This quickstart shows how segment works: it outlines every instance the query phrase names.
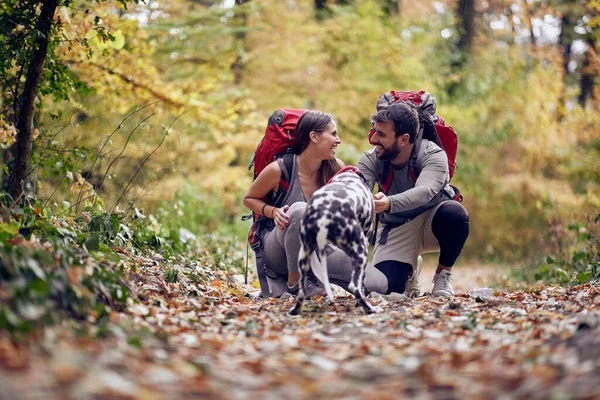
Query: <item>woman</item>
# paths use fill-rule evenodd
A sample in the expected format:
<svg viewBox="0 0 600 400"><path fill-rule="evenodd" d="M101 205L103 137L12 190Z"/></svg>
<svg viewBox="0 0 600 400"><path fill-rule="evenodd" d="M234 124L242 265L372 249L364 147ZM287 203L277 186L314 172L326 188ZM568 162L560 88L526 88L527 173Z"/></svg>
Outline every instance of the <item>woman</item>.
<svg viewBox="0 0 600 400"><path fill-rule="evenodd" d="M272 230L264 229L262 233L263 257L269 270L278 276L287 278L287 292L297 294L300 275L298 267L298 256L300 245L300 221L306 209L306 202L318 188L322 187L338 170L344 166L343 162L335 157L337 147L341 143L334 118L329 114L319 111L308 111L299 119L296 129L296 142L294 159L289 188L283 206L278 208L265 203L264 199L272 191L277 191L282 172L282 159L274 161L264 169L250 187L244 198L244 206L273 220ZM332 282L346 289L351 277L352 267L350 260L343 251L328 244L327 258L328 274ZM387 281L384 275L370 265L366 274L365 284L367 292L374 291L385 293L387 289ZM323 294L323 290L309 279L307 290L307 297L317 294Z"/></svg>

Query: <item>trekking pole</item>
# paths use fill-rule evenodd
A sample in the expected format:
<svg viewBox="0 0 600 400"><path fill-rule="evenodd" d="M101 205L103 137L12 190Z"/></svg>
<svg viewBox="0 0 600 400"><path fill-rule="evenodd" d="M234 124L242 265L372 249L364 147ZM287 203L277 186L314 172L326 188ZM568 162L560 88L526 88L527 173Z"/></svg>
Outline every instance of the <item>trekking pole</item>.
<svg viewBox="0 0 600 400"><path fill-rule="evenodd" d="M370 243L374 246L376 243L376 238L379 220L379 214L376 214L375 218L373 234L372 239L372 243ZM381 186L378 185L378 192L381 192Z"/></svg>
<svg viewBox="0 0 600 400"><path fill-rule="evenodd" d="M376 214L374 225L373 235L372 238L372 243L370 243L374 246L376 242L376 238L378 226L379 218L379 214Z"/></svg>
<svg viewBox="0 0 600 400"><path fill-rule="evenodd" d="M246 257L245 274L245 283L247 286L248 282L248 267L249 249L249 244L247 240L246 242Z"/></svg>

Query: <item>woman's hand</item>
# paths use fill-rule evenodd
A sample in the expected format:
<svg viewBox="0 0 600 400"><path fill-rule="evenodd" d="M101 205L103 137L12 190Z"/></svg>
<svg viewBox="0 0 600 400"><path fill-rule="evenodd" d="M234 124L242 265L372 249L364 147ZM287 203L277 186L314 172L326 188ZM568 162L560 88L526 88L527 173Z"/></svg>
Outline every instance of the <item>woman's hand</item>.
<svg viewBox="0 0 600 400"><path fill-rule="evenodd" d="M286 213L289 208L289 205L286 205L280 208L275 208L273 212L273 219L275 223L276 227L282 230L286 229L289 224L289 218L287 214Z"/></svg>

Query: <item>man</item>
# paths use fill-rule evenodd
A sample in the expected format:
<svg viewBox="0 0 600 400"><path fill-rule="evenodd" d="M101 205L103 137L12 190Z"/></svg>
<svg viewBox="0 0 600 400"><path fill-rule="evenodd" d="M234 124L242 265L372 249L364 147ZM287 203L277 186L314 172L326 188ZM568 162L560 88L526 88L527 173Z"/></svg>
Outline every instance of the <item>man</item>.
<svg viewBox="0 0 600 400"><path fill-rule="evenodd" d="M434 277L432 294L436 296L454 296L451 270L464 245L469 232L468 214L460 203L452 199L454 190L449 185L448 162L446 154L436 143L423 138L419 130L419 116L416 107L401 101L390 105L378 103L378 111L372 118L374 125L374 134L370 140L376 147L364 153L357 165L372 188L384 170L389 171L392 181L386 193L380 192L375 195L375 211L379 216L382 226L377 232L373 263L388 279L387 293L396 292L415 297L421 293L418 278L421 267L417 260L421 253L440 251L438 266ZM411 169L411 157L415 153L418 176Z"/></svg>

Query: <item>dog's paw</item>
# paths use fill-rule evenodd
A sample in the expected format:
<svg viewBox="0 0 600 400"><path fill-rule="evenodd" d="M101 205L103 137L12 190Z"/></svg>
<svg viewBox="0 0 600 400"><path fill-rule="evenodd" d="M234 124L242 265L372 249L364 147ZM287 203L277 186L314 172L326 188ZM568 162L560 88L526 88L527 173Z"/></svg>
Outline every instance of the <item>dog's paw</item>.
<svg viewBox="0 0 600 400"><path fill-rule="evenodd" d="M370 309L366 310L368 314L381 313L384 311L382 307L378 306L371 306Z"/></svg>
<svg viewBox="0 0 600 400"><path fill-rule="evenodd" d="M290 308L289 315L293 316L298 315L301 313L301 305L296 304L291 310Z"/></svg>

